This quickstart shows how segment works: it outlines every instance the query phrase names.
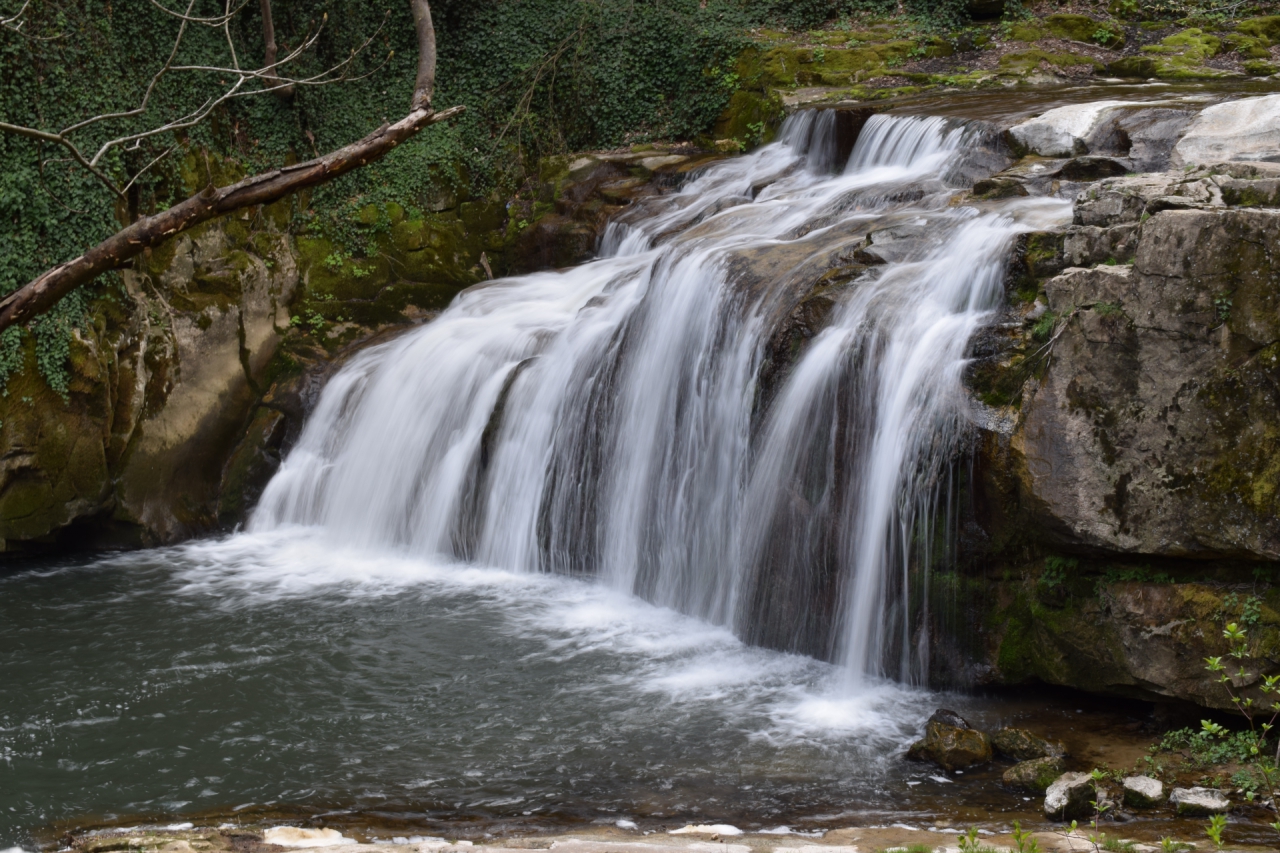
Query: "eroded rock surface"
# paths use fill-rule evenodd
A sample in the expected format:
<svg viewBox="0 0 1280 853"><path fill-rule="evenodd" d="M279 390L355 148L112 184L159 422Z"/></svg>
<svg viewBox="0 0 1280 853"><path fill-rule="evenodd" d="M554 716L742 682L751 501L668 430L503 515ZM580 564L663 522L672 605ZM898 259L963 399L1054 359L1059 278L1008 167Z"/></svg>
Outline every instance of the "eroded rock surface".
<svg viewBox="0 0 1280 853"><path fill-rule="evenodd" d="M1052 368L1026 396L1011 447L1024 494L1047 529L1068 541L1113 551L1183 557L1216 555L1280 560L1280 516L1276 501L1280 480L1280 449L1273 425L1280 422L1280 311L1280 269L1272 255L1280 235L1280 211L1165 211L1143 224L1133 265L1069 270L1045 285L1049 309L1061 317Z"/></svg>
<svg viewBox="0 0 1280 853"><path fill-rule="evenodd" d="M1267 96L1230 101L1205 108L1191 124L1174 149L1172 163L1176 168L1187 164L1200 165L1233 160L1256 161L1262 160L1273 161L1280 157L1280 95Z"/></svg>
<svg viewBox="0 0 1280 853"><path fill-rule="evenodd" d="M1169 798L1179 816L1198 817L1226 813L1230 808L1230 800L1219 790L1202 787L1191 788L1175 788Z"/></svg>
<svg viewBox="0 0 1280 853"><path fill-rule="evenodd" d="M1143 809L1154 808L1162 804L1165 800L1164 785L1157 779L1147 776L1130 776L1122 779L1123 797L1124 804L1131 807Z"/></svg>
<svg viewBox="0 0 1280 853"><path fill-rule="evenodd" d="M1095 812L1094 803L1096 796L1093 780L1089 773L1071 772L1062 775L1048 786L1043 804L1043 813L1049 819L1059 821L1081 820L1090 816Z"/></svg>

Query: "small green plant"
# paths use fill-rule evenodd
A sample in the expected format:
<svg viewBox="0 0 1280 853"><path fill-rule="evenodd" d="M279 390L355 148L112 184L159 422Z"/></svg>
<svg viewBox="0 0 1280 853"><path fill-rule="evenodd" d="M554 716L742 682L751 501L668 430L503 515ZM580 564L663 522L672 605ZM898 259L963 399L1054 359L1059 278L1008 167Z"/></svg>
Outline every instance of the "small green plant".
<svg viewBox="0 0 1280 853"><path fill-rule="evenodd" d="M1259 775L1256 793L1265 795L1271 808L1276 808L1277 790L1280 786L1280 743L1277 744L1274 758L1264 753L1269 735L1280 715L1280 675L1263 675L1256 686L1269 699L1269 706L1264 709L1255 703L1253 697L1244 697L1236 684L1249 684L1249 675L1244 663L1250 655L1246 630L1237 623L1231 622L1224 627L1223 634L1229 645L1228 655L1238 661L1238 669L1234 678L1229 674L1221 656L1206 657L1206 669L1217 674L1237 710L1249 724L1249 730L1238 734L1244 736L1252 760L1251 765ZM1224 727L1209 721L1202 721L1202 727L1207 735L1217 738L1229 737ZM1226 823L1223 817L1220 823L1211 822L1208 832L1219 848L1221 832ZM1276 832L1280 834L1280 818L1270 825Z"/></svg>
<svg viewBox="0 0 1280 853"><path fill-rule="evenodd" d="M1098 824L1103 815L1110 810L1110 805L1106 803L1099 789L1099 785L1106 779L1107 775L1105 771L1095 768L1090 773L1094 791L1094 798L1091 802L1094 812L1091 822L1092 831L1088 839L1093 845L1096 853L1106 842L1106 835L1099 833Z"/></svg>
<svg viewBox="0 0 1280 853"><path fill-rule="evenodd" d="M1213 303L1218 320L1222 323L1228 322L1230 318L1233 305L1231 295L1223 293L1214 298Z"/></svg>
<svg viewBox="0 0 1280 853"><path fill-rule="evenodd" d="M1052 336L1055 330L1058 318L1057 314L1051 311L1047 311L1035 324L1032 329L1032 336L1035 340L1043 343L1048 341Z"/></svg>
<svg viewBox="0 0 1280 853"><path fill-rule="evenodd" d="M1160 839L1160 845L1162 853L1185 853L1194 849L1193 845L1185 842L1176 841L1172 838L1167 836Z"/></svg>
<svg viewBox="0 0 1280 853"><path fill-rule="evenodd" d="M1032 837L1030 832L1021 830L1020 821L1014 821L1012 836L1014 840L1016 853L1040 853L1040 849L1037 841Z"/></svg>
<svg viewBox="0 0 1280 853"><path fill-rule="evenodd" d="M813 61L817 63L821 63L825 62L825 47L820 45L814 49L812 53Z"/></svg>
<svg viewBox="0 0 1280 853"><path fill-rule="evenodd" d="M959 837L959 847L960 853L999 853L996 849L981 842L977 828L970 826L964 835Z"/></svg>
<svg viewBox="0 0 1280 853"><path fill-rule="evenodd" d="M1044 559L1044 569L1037 582L1038 586L1047 591L1057 591L1062 587L1067 578L1068 573L1078 568L1078 560L1074 558L1068 558L1056 556L1049 556Z"/></svg>
<svg viewBox="0 0 1280 853"><path fill-rule="evenodd" d="M1116 303L1100 302L1094 305L1094 312L1100 316L1114 316L1122 313L1122 309L1120 305ZM1112 258L1107 260L1109 265L1115 265L1116 261Z"/></svg>
<svg viewBox="0 0 1280 853"><path fill-rule="evenodd" d="M1096 29L1091 38L1097 44L1105 46L1112 43L1118 39L1119 34L1111 29L1109 25L1104 23Z"/></svg>
<svg viewBox="0 0 1280 853"><path fill-rule="evenodd" d="M1213 815L1209 820L1208 824L1205 831L1217 850L1221 850L1224 842L1222 836L1226 826L1226 817L1223 815Z"/></svg>
<svg viewBox="0 0 1280 853"><path fill-rule="evenodd" d="M1104 840L1102 844L1102 849L1114 853L1135 853L1136 849L1136 844L1134 841L1104 836Z"/></svg>
<svg viewBox="0 0 1280 853"><path fill-rule="evenodd" d="M1241 605L1241 614L1240 621L1245 625L1251 627L1255 626L1261 621L1261 607L1262 601L1257 595L1252 595Z"/></svg>

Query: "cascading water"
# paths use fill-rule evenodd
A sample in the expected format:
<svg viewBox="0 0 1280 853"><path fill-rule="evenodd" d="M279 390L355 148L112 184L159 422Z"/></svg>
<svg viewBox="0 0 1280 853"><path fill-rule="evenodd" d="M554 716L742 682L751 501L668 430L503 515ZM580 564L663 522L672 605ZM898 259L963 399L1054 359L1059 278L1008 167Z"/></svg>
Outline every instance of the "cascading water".
<svg viewBox="0 0 1280 853"><path fill-rule="evenodd" d="M648 203L608 229L599 259L575 269L491 282L465 291L438 320L361 355L331 380L296 446L264 493L251 529L314 524L345 545L394 548L516 569L592 575L653 602L726 626L753 642L840 659L852 674L919 679L925 662L923 584L911 579L928 568L934 518L969 406L959 381L969 340L999 302L1003 256L1027 220L1061 217L1060 201L1022 201L987 211L951 206L947 177L962 168L976 130L939 119L877 116L867 122L844 168L837 161L834 112L808 111L789 118L778 142L748 156L713 165L675 194Z"/></svg>

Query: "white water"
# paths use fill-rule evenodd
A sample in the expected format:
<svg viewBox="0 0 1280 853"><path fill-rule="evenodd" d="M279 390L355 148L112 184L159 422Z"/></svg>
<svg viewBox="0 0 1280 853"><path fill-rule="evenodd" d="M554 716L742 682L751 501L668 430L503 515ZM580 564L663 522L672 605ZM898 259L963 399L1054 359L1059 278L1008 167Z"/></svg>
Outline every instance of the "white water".
<svg viewBox="0 0 1280 853"><path fill-rule="evenodd" d="M838 658L855 679L867 674L919 680L927 662L923 573L934 551L931 524L944 508L946 478L964 431L967 402L959 382L968 341L999 302L1003 257L1015 232L1063 216L1062 202L1022 202L994 211L947 207L953 191L944 182L965 155L972 133L942 120L876 117L867 123L847 164L836 163L831 115L811 111L789 119L779 143L711 168L680 191L609 227L599 260L574 269L491 282L465 291L441 317L421 329L362 354L330 382L295 448L268 487L250 525L258 533L297 524L320 527L327 542L524 570L596 575L612 587L728 628L751 641ZM868 244L885 260L834 291L830 325L809 341L794 364L772 364L772 337L817 280Z"/></svg>

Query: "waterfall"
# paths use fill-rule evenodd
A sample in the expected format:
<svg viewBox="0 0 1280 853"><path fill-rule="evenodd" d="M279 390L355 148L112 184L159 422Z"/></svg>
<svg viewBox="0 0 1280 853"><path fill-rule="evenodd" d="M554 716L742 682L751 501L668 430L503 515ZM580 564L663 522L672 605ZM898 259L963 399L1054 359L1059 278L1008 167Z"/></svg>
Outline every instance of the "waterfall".
<svg viewBox="0 0 1280 853"><path fill-rule="evenodd" d="M598 259L573 269L488 282L464 291L438 319L355 358L329 382L293 451L268 486L250 523L254 530L309 524L345 545L388 548L515 569L585 575L733 630L750 641L843 661L854 679L869 675L919 681L926 665L927 572L951 466L965 432L967 401L960 382L969 340L1000 302L1003 260L1013 237L1033 219L1062 214L1059 203L1023 200L984 210L949 205L956 191L947 181L981 137L981 129L941 119L875 116L866 123L846 164L838 164L833 113L814 110L790 116L776 142L750 155L716 163L672 194L646 202L608 227Z"/></svg>

